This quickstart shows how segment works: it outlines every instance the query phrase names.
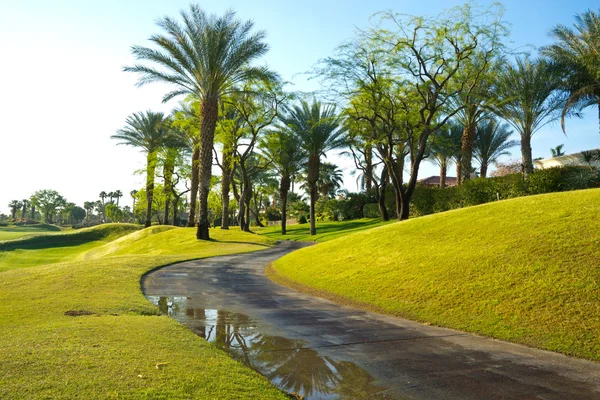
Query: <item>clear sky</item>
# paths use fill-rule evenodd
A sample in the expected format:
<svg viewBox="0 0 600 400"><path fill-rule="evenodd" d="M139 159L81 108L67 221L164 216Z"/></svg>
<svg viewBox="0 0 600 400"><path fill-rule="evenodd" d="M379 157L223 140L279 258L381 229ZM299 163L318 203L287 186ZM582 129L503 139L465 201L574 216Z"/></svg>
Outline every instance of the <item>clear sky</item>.
<svg viewBox="0 0 600 400"><path fill-rule="evenodd" d="M189 1L142 0L137 1L95 0L12 1L0 0L0 114L0 212L7 213L9 200L27 198L37 189L56 189L70 201L82 205L84 201L98 199L98 192L120 190L127 195L122 203L130 204L129 191L143 186L143 178L133 172L143 168L145 159L138 151L117 145L109 136L124 125L125 118L131 113L149 109L170 112L177 102L160 103L167 87L156 84L140 88L135 87L137 76L122 71L122 67L133 63L130 45L149 45L148 36L160 32L154 21L161 16L176 16L179 10L188 7ZM265 30L271 49L264 60L270 67L295 84L295 90L314 90L315 81L308 82L299 74L308 70L320 59L330 55L335 47L352 36L356 27L366 27L370 16L375 12L388 9L415 15L434 15L462 1L353 0L346 1L312 0L298 1L230 0L226 1L199 1L200 6L211 12L221 14L228 8L234 9L241 18L254 20L256 29ZM547 32L557 24L573 25L573 15L589 8L598 9L598 0L551 1L533 0L504 1L506 9L505 19L512 25L513 46L533 45L537 47L552 42ZM535 135L532 144L534 157L548 157L550 148L564 142L566 153L600 147L596 109L590 109L584 120L567 120L567 138L563 135L558 125L550 125ZM425 162L421 177L437 174L437 168ZM349 172L353 162L332 157ZM346 185L349 190L356 190L355 180L347 174ZM517 147L513 157L520 156Z"/></svg>

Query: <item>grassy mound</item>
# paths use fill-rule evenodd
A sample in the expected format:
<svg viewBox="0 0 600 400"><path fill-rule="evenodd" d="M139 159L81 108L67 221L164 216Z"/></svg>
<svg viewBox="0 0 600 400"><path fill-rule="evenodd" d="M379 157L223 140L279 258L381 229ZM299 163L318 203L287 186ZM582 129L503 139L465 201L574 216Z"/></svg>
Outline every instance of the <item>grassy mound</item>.
<svg viewBox="0 0 600 400"><path fill-rule="evenodd" d="M72 260L89 250L103 245L123 236L139 230L141 226L132 224L105 224L89 228L61 233L30 236L0 243L0 272L10 270Z"/></svg>
<svg viewBox="0 0 600 400"><path fill-rule="evenodd" d="M62 229L57 226L48 224L40 223L41 224L25 225L12 225L0 226L0 241L9 240L31 235L36 235L50 233L54 232L58 232Z"/></svg>
<svg viewBox="0 0 600 400"><path fill-rule="evenodd" d="M595 189L514 199L420 218L361 232L295 252L276 261L267 271L275 280L319 295L384 313L476 333L600 361L600 271L600 190Z"/></svg>
<svg viewBox="0 0 600 400"><path fill-rule="evenodd" d="M281 235L281 226L272 226L264 228L252 228L259 234L275 240L309 241L320 242L327 241L341 237L351 233L360 231L388 224L394 221L383 222L379 219L375 219L363 218L364 219L336 222L317 222L317 234L313 236L310 235L310 224L296 224L287 226L287 235Z"/></svg>
<svg viewBox="0 0 600 400"><path fill-rule="evenodd" d="M158 315L158 310L143 296L140 286L140 276L156 267L188 259L258 250L271 243L268 239L237 231L211 230L212 242L196 242L194 228L163 228L154 227L122 237L106 245L111 247L110 255L100 253L85 259L9 271L0 273L0 351L0 398L186 398L242 398L281 399L286 398L267 379L238 363L170 318ZM151 254L145 253L148 248L155 251Z"/></svg>

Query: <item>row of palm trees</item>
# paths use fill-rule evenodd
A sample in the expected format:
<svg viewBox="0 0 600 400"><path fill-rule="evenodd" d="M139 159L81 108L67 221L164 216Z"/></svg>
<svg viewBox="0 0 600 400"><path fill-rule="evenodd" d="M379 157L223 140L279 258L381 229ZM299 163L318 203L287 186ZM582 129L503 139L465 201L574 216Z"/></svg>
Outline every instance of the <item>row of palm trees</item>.
<svg viewBox="0 0 600 400"><path fill-rule="evenodd" d="M114 203L116 199L116 204L118 207L119 203L119 199L124 196L123 195L122 191L118 190L117 190L113 192L109 192L101 191L98 196L101 200L102 204L104 204L106 198L108 198L110 203Z"/></svg>
<svg viewBox="0 0 600 400"><path fill-rule="evenodd" d="M184 94L194 100L188 112L196 130L173 129L172 117L150 112L134 114L127 119L126 127L113 136L123 143L143 148L147 155L146 193L151 200L158 150L188 146L192 155L190 217L193 224L196 196L198 192L197 239L209 239L208 199L215 145L215 131L224 117L234 124L242 118L245 129L253 132L238 166L245 175L246 156L252 153L256 144L279 174L282 204L300 164L306 163L306 182L310 198L311 234L315 233L314 206L318 195L317 184L322 158L327 151L341 147L346 143L345 132L353 130L335 112L335 107L314 100L310 103L304 100L278 108L278 99L268 121L248 118L247 110L235 106L232 118L227 117L226 104L231 101L255 106L261 101L243 99L254 96L258 86L269 87L280 78L267 68L253 65L268 51L264 31L253 32L253 23L240 21L231 10L220 17L207 14L196 5L191 5L189 9L180 13L182 23L167 17L157 22L163 32L150 38L155 47L133 46L132 52L139 62L123 70L139 74L139 86L155 82L167 82L173 89L164 96L163 102ZM378 150L385 166L380 184L391 179L397 194L400 218L408 216L408 206L421 160L431 153L437 158L452 145L442 143L453 137L452 130L462 122L461 149L457 155L455 147L440 165L454 158L460 168L458 178L468 179L471 172L471 158L475 147L474 157L479 161L482 175L486 175L489 164L513 145L505 125L490 117L493 113L511 125L520 135L524 174L532 173L531 136L560 112L564 130L564 118L599 102L599 15L591 10L576 18L575 30L560 26L553 29L556 44L542 48L540 58L520 57L513 63L494 63L495 73L478 81L479 86L493 89L493 101L475 91L458 91L454 100L438 104L446 95L444 86L449 78L426 76L422 68L414 73L425 82L431 81L433 86L417 85L416 91L389 77L368 76L375 82L368 87L384 91L357 99L361 108L371 98L390 107L385 111L402 112L403 123L394 115L374 116L371 127L387 133L380 138L369 137L361 142L364 158L373 157L373 149ZM468 66L459 71L460 60L442 60L445 65L456 61L455 79L465 76L479 76L491 62L487 57L481 66L468 50L460 55ZM229 150L223 152L223 196L228 198L229 184L225 184L236 161ZM402 176L407 155L411 161L411 177L407 188L402 185ZM402 123L408 127L408 136L397 136L396 132L402 133ZM405 64L405 69L426 61L417 57L416 64ZM367 71L370 75L376 68L374 59ZM434 99L420 104L419 95ZM375 180L372 164L368 178L370 182ZM402 45L409 50L416 45L409 41ZM418 91L430 86L430 96ZM150 202L145 225L150 225ZM452 111L446 107L454 102L458 108ZM259 130L271 127L267 134ZM242 199L248 186L243 185ZM444 109L448 115L439 117Z"/></svg>

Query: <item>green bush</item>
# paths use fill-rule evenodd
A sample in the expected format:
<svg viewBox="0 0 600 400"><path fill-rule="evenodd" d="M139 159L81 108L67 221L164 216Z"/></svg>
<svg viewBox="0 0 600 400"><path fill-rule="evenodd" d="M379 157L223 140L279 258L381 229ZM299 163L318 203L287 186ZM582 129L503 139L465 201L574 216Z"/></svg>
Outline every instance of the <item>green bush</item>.
<svg viewBox="0 0 600 400"><path fill-rule="evenodd" d="M417 186L411 200L411 216L426 215L458 208L482 204L501 199L507 199L530 195L590 188L600 186L600 176L596 169L577 167L557 167L534 171L526 181L520 173L507 175L500 177L472 179L457 187L450 187L443 189L436 187ZM387 197L393 199L393 193Z"/></svg>
<svg viewBox="0 0 600 400"><path fill-rule="evenodd" d="M305 215L301 215L299 219L298 220L298 224L306 224L308 221Z"/></svg>
<svg viewBox="0 0 600 400"><path fill-rule="evenodd" d="M368 203L370 204L365 204L362 211L363 217L368 218L377 218L381 216L380 212L379 211L379 207L377 203Z"/></svg>

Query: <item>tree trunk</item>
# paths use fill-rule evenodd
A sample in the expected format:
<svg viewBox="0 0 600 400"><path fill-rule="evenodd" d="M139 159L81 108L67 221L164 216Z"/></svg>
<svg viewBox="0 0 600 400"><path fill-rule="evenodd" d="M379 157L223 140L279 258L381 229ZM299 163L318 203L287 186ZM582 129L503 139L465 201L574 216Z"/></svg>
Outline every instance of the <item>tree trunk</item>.
<svg viewBox="0 0 600 400"><path fill-rule="evenodd" d="M147 203L146 216L145 227L151 227L152 211L153 194L154 186L155 160L156 153L152 152L148 152L147 157L147 166L146 189L146 199Z"/></svg>
<svg viewBox="0 0 600 400"><path fill-rule="evenodd" d="M168 154L165 160L165 164L163 169L164 185L165 200L164 215L164 224L169 226L170 209L173 187L173 182L172 177L174 170L174 160L170 159Z"/></svg>
<svg viewBox="0 0 600 400"><path fill-rule="evenodd" d="M32 222L35 218L35 211L36 209L34 205L32 205L31 210L31 216Z"/></svg>
<svg viewBox="0 0 600 400"><path fill-rule="evenodd" d="M379 191L377 200L378 202L379 211L382 219L382 221L389 221L389 216L385 202L386 198L386 193L387 183L382 178L381 185Z"/></svg>
<svg viewBox="0 0 600 400"><path fill-rule="evenodd" d="M447 169L447 162L445 158L441 161L440 166L440 183L439 185L440 189L444 189L446 187Z"/></svg>
<svg viewBox="0 0 600 400"><path fill-rule="evenodd" d="M462 175L461 162L461 158L459 155L456 160L456 173L457 185L461 185L462 183Z"/></svg>
<svg viewBox="0 0 600 400"><path fill-rule="evenodd" d="M488 163L486 162L482 162L480 168L480 177L485 178L487 177Z"/></svg>
<svg viewBox="0 0 600 400"><path fill-rule="evenodd" d="M287 209L287 199L289 188L290 190L291 181L289 176L282 176L280 185L281 209L281 214L282 218L281 225L281 234L286 236L287 230L286 232Z"/></svg>
<svg viewBox="0 0 600 400"><path fill-rule="evenodd" d="M475 139L476 127L474 124L470 124L467 126L465 126L461 140L461 175L462 173L461 184L465 181L470 179L471 175L472 167L472 158L474 141Z"/></svg>
<svg viewBox="0 0 600 400"><path fill-rule="evenodd" d="M187 221L186 226L191 227L195 226L196 219L195 215L196 209L197 199L199 183L199 170L200 148L200 144L194 144L194 150L192 156L191 182L189 212Z"/></svg>
<svg viewBox="0 0 600 400"><path fill-rule="evenodd" d="M179 196L174 196L173 201L173 209L172 213L173 213L172 220L173 222L172 221L173 226L178 226L179 219L178 216L178 206L180 198Z"/></svg>
<svg viewBox="0 0 600 400"><path fill-rule="evenodd" d="M526 133L521 135L521 143L522 161L522 165L523 173L525 178L533 172L532 151L530 141L532 136Z"/></svg>
<svg viewBox="0 0 600 400"><path fill-rule="evenodd" d="M372 149L371 145L367 145L365 149L365 187L367 194L371 193L373 188L373 181L372 177L373 173L372 154Z"/></svg>
<svg viewBox="0 0 600 400"><path fill-rule="evenodd" d="M227 149L223 149L222 169L221 184L222 191L221 195L222 201L222 208L221 229L229 230L229 198L231 179L231 161L232 153Z"/></svg>
<svg viewBox="0 0 600 400"><path fill-rule="evenodd" d="M214 140L214 135L218 114L218 101L217 97L209 97L202 100L201 123L200 135L201 137L200 143L199 176L199 204L200 202L198 221L198 225L196 237L200 240L209 240L208 200L208 196L210 188L210 184L212 165L212 155Z"/></svg>
<svg viewBox="0 0 600 400"><path fill-rule="evenodd" d="M315 205L318 198L317 186L317 182L319 177L320 159L319 154L311 154L308 161L308 180L310 200L310 235L316 235Z"/></svg>

